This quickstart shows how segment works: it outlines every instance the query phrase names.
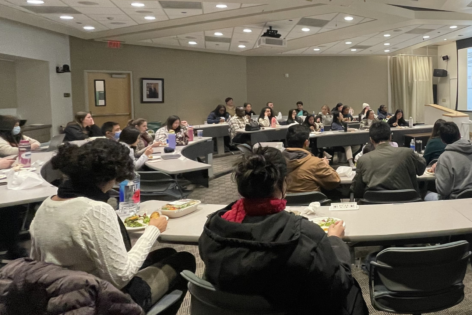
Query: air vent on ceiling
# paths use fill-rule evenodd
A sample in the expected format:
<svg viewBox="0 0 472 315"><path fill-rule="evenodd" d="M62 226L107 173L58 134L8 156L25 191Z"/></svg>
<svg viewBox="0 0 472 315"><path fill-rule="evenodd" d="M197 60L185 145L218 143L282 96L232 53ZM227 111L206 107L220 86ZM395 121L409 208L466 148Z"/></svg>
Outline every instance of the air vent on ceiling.
<svg viewBox="0 0 472 315"><path fill-rule="evenodd" d="M163 9L202 9L202 4L199 2L176 1L159 1Z"/></svg>
<svg viewBox="0 0 472 315"><path fill-rule="evenodd" d="M431 29L425 29L417 28L412 30L411 30L405 33L406 34L424 34L428 33L432 31Z"/></svg>
<svg viewBox="0 0 472 315"><path fill-rule="evenodd" d="M298 25L316 27L323 27L330 22L326 20L313 19L311 18L303 18L296 24Z"/></svg>
<svg viewBox="0 0 472 315"><path fill-rule="evenodd" d="M231 43L231 38L216 37L210 36L205 36L205 41L210 42L214 42L227 43Z"/></svg>
<svg viewBox="0 0 472 315"><path fill-rule="evenodd" d="M413 11L428 11L445 12L450 12L450 11L434 9L429 8L417 7L410 6L396 5L391 5L394 6L399 7L405 9Z"/></svg>
<svg viewBox="0 0 472 315"><path fill-rule="evenodd" d="M360 45L356 45L351 47L353 49L364 50L369 48L373 46Z"/></svg>
<svg viewBox="0 0 472 315"><path fill-rule="evenodd" d="M126 23L124 22L112 22L109 24L116 25L126 25Z"/></svg>
<svg viewBox="0 0 472 315"><path fill-rule="evenodd" d="M153 12L154 11L143 10L140 10L136 11L137 13L144 14L152 14Z"/></svg>
<svg viewBox="0 0 472 315"><path fill-rule="evenodd" d="M39 14L80 14L82 13L70 7L49 6L22 6L22 8L26 9L32 12Z"/></svg>
<svg viewBox="0 0 472 315"><path fill-rule="evenodd" d="M97 2L87 1L80 1L77 3L84 5L98 5L98 4Z"/></svg>

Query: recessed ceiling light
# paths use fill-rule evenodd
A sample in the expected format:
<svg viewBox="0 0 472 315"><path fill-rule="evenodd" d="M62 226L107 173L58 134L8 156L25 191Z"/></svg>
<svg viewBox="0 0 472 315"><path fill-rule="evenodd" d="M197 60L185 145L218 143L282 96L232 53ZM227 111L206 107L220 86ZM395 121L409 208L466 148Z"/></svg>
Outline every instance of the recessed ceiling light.
<svg viewBox="0 0 472 315"><path fill-rule="evenodd" d="M391 44L389 43L384 43L385 46L389 46Z"/></svg>
<svg viewBox="0 0 472 315"><path fill-rule="evenodd" d="M450 29L455 29L459 26L452 25L454 26L450 26Z"/></svg>
<svg viewBox="0 0 472 315"><path fill-rule="evenodd" d="M32 4L44 4L44 1L40 0L27 0L27 3Z"/></svg>
<svg viewBox="0 0 472 315"><path fill-rule="evenodd" d="M351 49L352 53L353 52L357 51L357 49Z"/></svg>
<svg viewBox="0 0 472 315"><path fill-rule="evenodd" d="M246 46L241 44L242 45L238 45L239 48L246 48Z"/></svg>
<svg viewBox="0 0 472 315"><path fill-rule="evenodd" d="M221 36L224 34L220 32L215 32L214 35L217 36Z"/></svg>
<svg viewBox="0 0 472 315"><path fill-rule="evenodd" d="M246 33L250 33L253 31L251 29L247 29L247 28L242 31Z"/></svg>
<svg viewBox="0 0 472 315"><path fill-rule="evenodd" d="M386 37L390 37L392 35L388 34L385 34L382 36Z"/></svg>
<svg viewBox="0 0 472 315"><path fill-rule="evenodd" d="M354 18L351 16L347 16L343 18L345 19L344 20L348 21L352 21Z"/></svg>
<svg viewBox="0 0 472 315"><path fill-rule="evenodd" d="M72 16L60 16L60 19L67 20L71 20L75 18Z"/></svg>
<svg viewBox="0 0 472 315"><path fill-rule="evenodd" d="M311 30L308 28L302 28L301 30L305 32L307 32Z"/></svg>
<svg viewBox="0 0 472 315"><path fill-rule="evenodd" d="M227 5L223 4L217 4L216 7L219 8L227 8Z"/></svg>
<svg viewBox="0 0 472 315"><path fill-rule="evenodd" d="M446 41L448 39L445 38L444 40Z"/></svg>
<svg viewBox="0 0 472 315"><path fill-rule="evenodd" d="M197 42L193 41L189 41L188 44L193 45L197 45Z"/></svg>
<svg viewBox="0 0 472 315"><path fill-rule="evenodd" d="M384 50L384 52L390 52L390 50Z"/></svg>
<svg viewBox="0 0 472 315"><path fill-rule="evenodd" d="M149 20L154 20L157 18L153 16L145 16L144 19Z"/></svg>
<svg viewBox="0 0 472 315"><path fill-rule="evenodd" d="M132 6L137 7L142 7L146 6L142 3L136 2L131 3Z"/></svg>
<svg viewBox="0 0 472 315"><path fill-rule="evenodd" d="M320 51L320 48L315 48L314 51Z"/></svg>
<svg viewBox="0 0 472 315"><path fill-rule="evenodd" d="M93 30L96 28L92 26L84 26L83 28L86 30Z"/></svg>
<svg viewBox="0 0 472 315"><path fill-rule="evenodd" d="M427 36L423 36L423 39L427 39L431 37L429 36L425 35Z"/></svg>
<svg viewBox="0 0 472 315"><path fill-rule="evenodd" d="M348 41L344 43L348 45L351 44L352 44L352 42Z"/></svg>

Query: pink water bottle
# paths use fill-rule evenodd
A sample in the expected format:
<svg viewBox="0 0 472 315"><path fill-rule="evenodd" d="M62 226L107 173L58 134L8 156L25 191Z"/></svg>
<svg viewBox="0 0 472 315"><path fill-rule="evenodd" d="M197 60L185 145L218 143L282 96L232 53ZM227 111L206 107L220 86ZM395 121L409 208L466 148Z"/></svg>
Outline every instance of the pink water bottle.
<svg viewBox="0 0 472 315"><path fill-rule="evenodd" d="M193 127L188 127L188 129L187 129L189 141L193 141L194 139L194 131Z"/></svg>
<svg viewBox="0 0 472 315"><path fill-rule="evenodd" d="M272 128L276 128L277 121L275 117L273 117L271 121L271 126Z"/></svg>
<svg viewBox="0 0 472 315"><path fill-rule="evenodd" d="M30 167L31 165L31 145L29 141L27 140L20 140L19 147L19 154L18 158L19 164L23 165L25 167Z"/></svg>

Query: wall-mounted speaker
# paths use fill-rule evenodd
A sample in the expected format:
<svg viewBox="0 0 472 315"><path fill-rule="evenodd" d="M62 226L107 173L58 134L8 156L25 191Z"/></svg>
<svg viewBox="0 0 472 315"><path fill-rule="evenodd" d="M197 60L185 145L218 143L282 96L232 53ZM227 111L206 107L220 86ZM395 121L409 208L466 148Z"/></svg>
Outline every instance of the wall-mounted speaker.
<svg viewBox="0 0 472 315"><path fill-rule="evenodd" d="M449 59L448 55L444 55L446 56L442 56L442 60L444 61L448 61Z"/></svg>
<svg viewBox="0 0 472 315"><path fill-rule="evenodd" d="M436 77L447 77L447 70L441 69L434 69L433 76Z"/></svg>

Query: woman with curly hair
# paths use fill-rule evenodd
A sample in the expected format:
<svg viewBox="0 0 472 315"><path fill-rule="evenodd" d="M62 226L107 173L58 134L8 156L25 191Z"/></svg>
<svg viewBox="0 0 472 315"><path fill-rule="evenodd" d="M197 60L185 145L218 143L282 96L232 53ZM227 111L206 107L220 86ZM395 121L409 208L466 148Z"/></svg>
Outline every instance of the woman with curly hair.
<svg viewBox="0 0 472 315"><path fill-rule="evenodd" d="M107 203L109 190L118 182L134 179L134 164L129 155L129 149L119 143L105 139L98 139L79 147L68 144L61 146L58 153L51 161L54 168L62 171L69 178L58 188L58 194L45 200L38 210L30 228L32 242L31 257L36 260L55 264L69 269L87 272L109 282L116 287L129 294L134 301L147 311L167 292L177 289L184 292L181 300L172 306L166 314L176 314L187 289L187 283L180 275L181 271L186 269L195 271L195 257L187 252L177 253L174 249L166 248L150 252L160 233L166 231L167 221L162 217L152 219L133 247L127 252L115 210Z"/></svg>

